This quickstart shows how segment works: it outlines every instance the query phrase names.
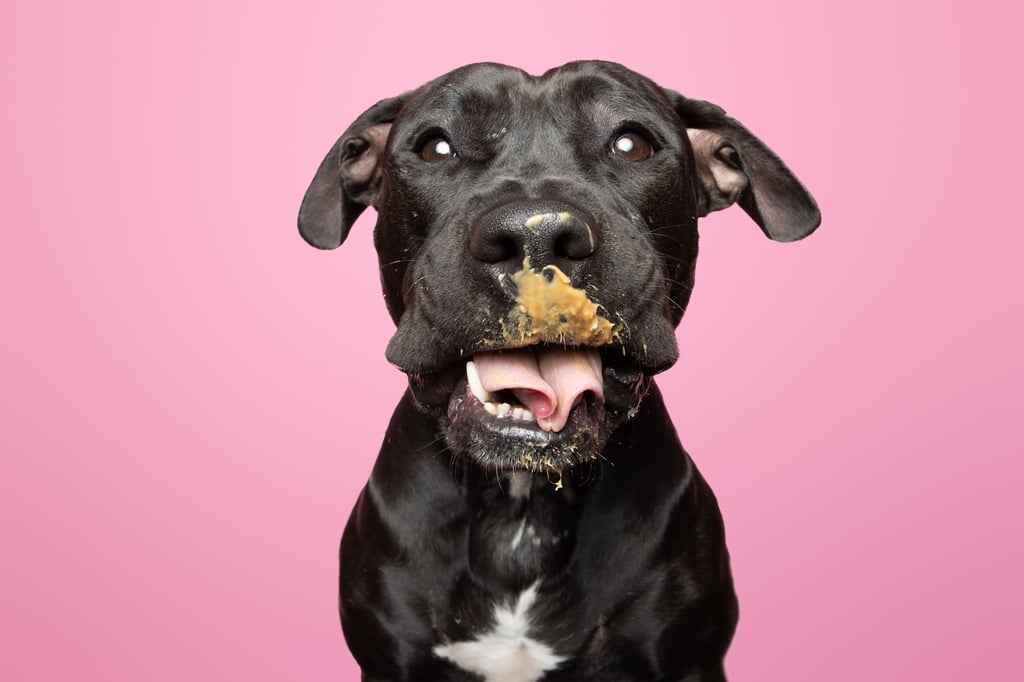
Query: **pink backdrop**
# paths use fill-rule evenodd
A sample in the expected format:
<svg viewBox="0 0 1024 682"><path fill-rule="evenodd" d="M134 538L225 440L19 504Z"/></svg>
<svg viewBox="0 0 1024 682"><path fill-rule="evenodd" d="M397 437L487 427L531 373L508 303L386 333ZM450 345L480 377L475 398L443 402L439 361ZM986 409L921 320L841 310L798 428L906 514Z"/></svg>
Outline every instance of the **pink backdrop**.
<svg viewBox="0 0 1024 682"><path fill-rule="evenodd" d="M718 493L727 524L743 616L727 665L734 681L1005 680L1021 670L1022 596L1022 228L1018 210L1021 104L1020 10L1010 2L618 2L414 3L290 3L280 10L247 2L40 2L6 6L0 20L2 87L0 445L3 566L0 584L0 678L7 680L356 680L335 615L336 543L404 380L382 357L391 328L377 288L369 215L359 222L344 249L324 254L304 245L294 227L299 200L325 150L366 106L465 62L496 59L537 71L580 57L618 60L690 95L718 101L775 147L817 196L826 218L818 234L796 245L771 244L737 209L704 221L697 291L680 333L683 359L661 380L685 443Z"/></svg>

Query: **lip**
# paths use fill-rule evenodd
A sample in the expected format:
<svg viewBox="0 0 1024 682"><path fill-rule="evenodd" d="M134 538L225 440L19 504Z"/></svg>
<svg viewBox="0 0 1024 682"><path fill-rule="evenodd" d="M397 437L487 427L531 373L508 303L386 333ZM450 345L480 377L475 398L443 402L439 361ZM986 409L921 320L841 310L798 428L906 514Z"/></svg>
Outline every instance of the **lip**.
<svg viewBox="0 0 1024 682"><path fill-rule="evenodd" d="M446 437L454 450L485 468L503 471L526 470L537 472L559 472L572 466L595 458L602 450L608 434L605 426L607 417L603 402L590 396L584 398L572 409L565 427L559 431L544 431L537 423L500 417L490 414L473 394L465 381L460 381L450 397L447 413Z"/></svg>
<svg viewBox="0 0 1024 682"><path fill-rule="evenodd" d="M527 470L538 472L560 472L575 465L598 458L610 436L618 426L633 416L651 384L651 377L627 357L621 346L601 346L603 400L587 392L572 409L564 428L558 431L544 431L536 422L491 414L469 388L464 361L429 375L410 375L410 388L418 404L438 419L443 434L450 448L455 454L473 461L485 468L504 471Z"/></svg>
<svg viewBox="0 0 1024 682"><path fill-rule="evenodd" d="M599 420L604 414L603 401L589 395L581 398L571 410L568 421L562 430L556 431L542 429L535 419L517 418L511 414L505 415L493 414L480 401L469 387L467 382L460 382L452 393L448 408L448 417L452 424L457 424L465 420L473 422L476 427L502 438L523 442L533 447L544 448L570 440L576 436L575 431L591 426L590 422Z"/></svg>

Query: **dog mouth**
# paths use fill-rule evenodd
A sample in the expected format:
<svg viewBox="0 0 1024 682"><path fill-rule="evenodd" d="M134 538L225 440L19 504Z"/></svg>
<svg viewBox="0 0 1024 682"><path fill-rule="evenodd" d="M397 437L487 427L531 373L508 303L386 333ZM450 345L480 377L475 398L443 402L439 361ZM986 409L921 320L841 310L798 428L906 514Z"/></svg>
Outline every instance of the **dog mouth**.
<svg viewBox="0 0 1024 682"><path fill-rule="evenodd" d="M603 405L602 363L598 352L592 348L560 348L545 347L506 351L478 353L465 364L468 393L492 418L534 424L544 433L561 433L567 426L571 413L587 399L596 406Z"/></svg>
<svg viewBox="0 0 1024 682"><path fill-rule="evenodd" d="M418 403L438 416L442 434L453 452L489 468L559 472L576 464L600 457L609 437L618 425L634 415L649 382L641 358L647 361L647 344L632 337L622 316L611 316L564 272L551 263L536 270L525 256L520 270L510 275L499 274L498 282L511 305L498 324L485 327L486 333L458 344L459 354L428 375L410 374L410 387ZM405 351L392 357L399 366L422 365L422 358L405 355L414 346L409 335L396 335L388 349Z"/></svg>
<svg viewBox="0 0 1024 682"><path fill-rule="evenodd" d="M441 416L443 434L454 452L486 467L505 471L516 469L556 472L599 457L612 431L620 424L633 416L649 384L649 377L625 359L620 347L567 347L545 344L476 353L468 360L446 371L445 389L438 391L437 377L410 383L418 403Z"/></svg>

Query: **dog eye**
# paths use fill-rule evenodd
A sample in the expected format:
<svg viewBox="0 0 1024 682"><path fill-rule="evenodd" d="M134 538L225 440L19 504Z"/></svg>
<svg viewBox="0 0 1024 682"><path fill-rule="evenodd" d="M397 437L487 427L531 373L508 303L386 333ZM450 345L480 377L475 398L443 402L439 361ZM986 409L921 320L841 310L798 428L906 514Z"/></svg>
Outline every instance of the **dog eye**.
<svg viewBox="0 0 1024 682"><path fill-rule="evenodd" d="M419 152L421 158L428 163L442 163L456 156L455 152L450 143L446 138L439 136L428 139L423 145Z"/></svg>
<svg viewBox="0 0 1024 682"><path fill-rule="evenodd" d="M621 135L616 138L612 145L612 152L618 156L628 161L637 162L645 160L653 156L654 149L651 143L643 136L638 133L630 132Z"/></svg>

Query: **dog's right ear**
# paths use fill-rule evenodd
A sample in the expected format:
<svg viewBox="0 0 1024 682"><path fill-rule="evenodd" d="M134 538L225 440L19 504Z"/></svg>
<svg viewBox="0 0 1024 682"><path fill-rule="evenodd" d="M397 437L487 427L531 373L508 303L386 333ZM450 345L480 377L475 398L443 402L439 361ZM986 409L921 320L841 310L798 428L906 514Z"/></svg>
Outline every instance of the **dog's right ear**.
<svg viewBox="0 0 1024 682"><path fill-rule="evenodd" d="M302 201L298 218L299 233L308 243L320 249L334 249L344 241L353 223L366 207L377 204L381 187L384 152L392 124L407 99L407 94L380 101L360 116L334 144L319 167Z"/></svg>

